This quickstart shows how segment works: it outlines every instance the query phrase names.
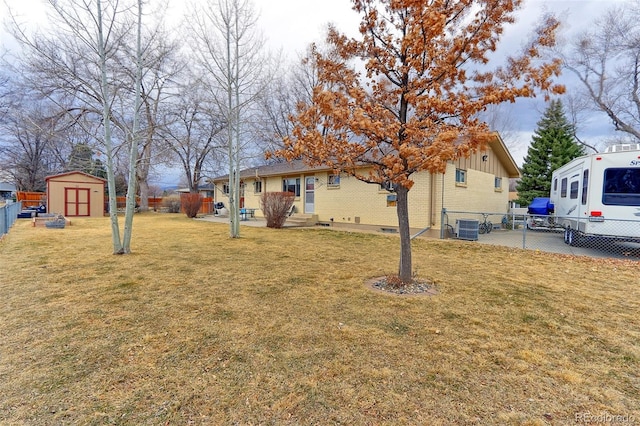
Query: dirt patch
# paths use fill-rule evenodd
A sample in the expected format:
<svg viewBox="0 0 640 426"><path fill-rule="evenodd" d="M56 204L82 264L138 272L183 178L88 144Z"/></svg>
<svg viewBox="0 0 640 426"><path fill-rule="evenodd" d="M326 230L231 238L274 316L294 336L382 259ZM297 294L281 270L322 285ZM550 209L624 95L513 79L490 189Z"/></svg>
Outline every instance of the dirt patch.
<svg viewBox="0 0 640 426"><path fill-rule="evenodd" d="M399 297L409 297L434 296L438 294L437 288L433 282L426 280L416 279L410 284L402 287L398 287L390 284L387 276L382 276L369 279L365 281L365 286L373 291Z"/></svg>

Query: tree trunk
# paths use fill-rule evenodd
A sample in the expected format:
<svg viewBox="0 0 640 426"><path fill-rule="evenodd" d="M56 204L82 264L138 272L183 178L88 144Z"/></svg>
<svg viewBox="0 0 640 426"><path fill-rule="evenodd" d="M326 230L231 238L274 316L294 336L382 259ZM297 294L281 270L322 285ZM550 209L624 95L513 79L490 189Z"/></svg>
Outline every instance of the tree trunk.
<svg viewBox="0 0 640 426"><path fill-rule="evenodd" d="M109 196L109 212L112 234L113 254L122 254L123 250L118 222L117 209L117 203L115 183L115 177L113 161L114 156L111 135L110 103L106 71L106 56L102 17L102 2L98 0L96 4L97 8L98 40L98 50L101 78L102 110L106 153L107 180Z"/></svg>
<svg viewBox="0 0 640 426"><path fill-rule="evenodd" d="M139 121L141 102L142 57L141 39L142 19L142 0L138 0L137 21L136 73L135 92L135 105L133 113L133 119L131 135L131 142L129 160L129 178L126 202L125 221L122 250L124 254L130 254L133 224L133 218L135 211L136 204L137 180L136 167L138 156Z"/></svg>
<svg viewBox="0 0 640 426"><path fill-rule="evenodd" d="M229 169L229 212L230 234L231 239L240 237L239 224L239 184L235 185L239 180L239 171L237 167L238 161L236 157L238 155L235 137L236 133L236 129L239 124L237 121L237 109L240 105L234 105L234 95L237 89L237 81L233 81L236 74L234 71L234 65L237 65L238 58L232 55L232 30L237 31L237 28L232 26L231 22L226 22L226 46L227 50L226 63L227 68L226 73L227 79L226 83L227 87L227 110ZM234 13L237 20L237 9L232 12L228 11L229 14Z"/></svg>
<svg viewBox="0 0 640 426"><path fill-rule="evenodd" d="M412 282L412 262L411 243L408 206L408 189L402 186L398 185L396 189L397 199L397 203L396 207L399 225L400 241L400 257L398 277L405 284Z"/></svg>
<svg viewBox="0 0 640 426"><path fill-rule="evenodd" d="M149 210L149 187L148 180L138 177L138 187L140 200L138 212L145 212Z"/></svg>
<svg viewBox="0 0 640 426"><path fill-rule="evenodd" d="M136 172L140 201L139 211L145 212L149 210L149 182L148 182L150 167L151 156L152 136L148 134L146 142L138 159L136 166Z"/></svg>

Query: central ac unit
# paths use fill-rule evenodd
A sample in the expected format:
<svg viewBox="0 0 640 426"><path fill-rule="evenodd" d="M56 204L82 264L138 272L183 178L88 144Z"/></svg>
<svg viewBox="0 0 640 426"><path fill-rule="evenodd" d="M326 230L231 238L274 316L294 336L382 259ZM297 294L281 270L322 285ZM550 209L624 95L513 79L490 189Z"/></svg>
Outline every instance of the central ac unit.
<svg viewBox="0 0 640 426"><path fill-rule="evenodd" d="M460 219L456 221L456 234L458 239L476 241L478 240L478 235L479 221L474 219Z"/></svg>

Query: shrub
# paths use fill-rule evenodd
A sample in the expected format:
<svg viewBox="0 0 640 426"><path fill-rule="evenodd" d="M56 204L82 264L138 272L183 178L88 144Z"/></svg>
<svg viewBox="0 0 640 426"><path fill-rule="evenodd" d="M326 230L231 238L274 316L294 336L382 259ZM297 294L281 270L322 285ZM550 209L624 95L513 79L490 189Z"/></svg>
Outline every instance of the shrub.
<svg viewBox="0 0 640 426"><path fill-rule="evenodd" d="M172 196L163 197L162 202L163 207L170 213L179 213L181 208L181 201L179 196L175 195L170 195Z"/></svg>
<svg viewBox="0 0 640 426"><path fill-rule="evenodd" d="M201 194L197 193L185 193L181 195L180 199L182 206L182 208L187 217L192 218L196 217L202 205L202 198Z"/></svg>
<svg viewBox="0 0 640 426"><path fill-rule="evenodd" d="M272 228L282 228L291 210L295 198L295 194L290 192L266 192L262 194L260 201L261 208L267 223L267 227Z"/></svg>

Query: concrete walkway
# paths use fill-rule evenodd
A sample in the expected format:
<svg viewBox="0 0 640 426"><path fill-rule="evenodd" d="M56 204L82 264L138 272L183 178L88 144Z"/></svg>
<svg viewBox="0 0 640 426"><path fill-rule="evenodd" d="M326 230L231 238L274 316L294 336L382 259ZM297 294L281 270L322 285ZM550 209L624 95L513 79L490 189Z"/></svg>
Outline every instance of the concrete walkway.
<svg viewBox="0 0 640 426"><path fill-rule="evenodd" d="M266 220L263 218L251 218L249 219L240 221L240 226L261 227L266 227ZM203 217L197 217L196 220L206 221L210 222L221 223L229 224L229 216L223 216L207 215ZM285 223L284 227L294 227L290 224Z"/></svg>

